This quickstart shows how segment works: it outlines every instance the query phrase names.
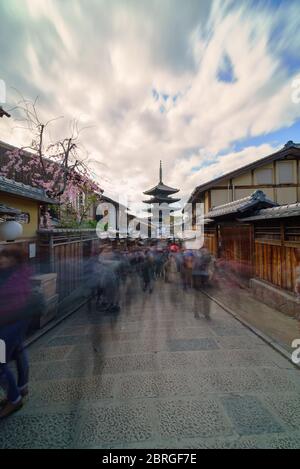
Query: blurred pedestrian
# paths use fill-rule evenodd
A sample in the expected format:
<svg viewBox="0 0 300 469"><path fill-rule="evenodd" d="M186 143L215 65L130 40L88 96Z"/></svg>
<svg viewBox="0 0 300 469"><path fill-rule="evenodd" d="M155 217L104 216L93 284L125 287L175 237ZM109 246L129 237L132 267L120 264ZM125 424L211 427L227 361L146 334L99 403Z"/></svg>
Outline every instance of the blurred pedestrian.
<svg viewBox="0 0 300 469"><path fill-rule="evenodd" d="M30 270L26 263L23 250L16 246L9 246L0 251L0 339L3 340L6 346L6 363L0 363L0 384L7 393L6 398L1 402L0 419L7 417L22 407L23 403L23 398L28 394L29 366L26 352L23 343L31 318L34 313L33 309L31 284L30 277ZM15 361L17 369L17 381L9 365L9 361Z"/></svg>
<svg viewBox="0 0 300 469"><path fill-rule="evenodd" d="M178 279L178 270L175 255L171 254L170 253L169 257L164 266L165 282L170 283L177 283Z"/></svg>
<svg viewBox="0 0 300 469"><path fill-rule="evenodd" d="M194 257L192 252L190 251L185 251L183 254L181 261L181 270L180 268L183 288L185 290L192 287L192 273Z"/></svg>
<svg viewBox="0 0 300 469"><path fill-rule="evenodd" d="M194 257L192 269L193 282L193 286L198 287L203 287L208 284L209 274L209 268L211 261L211 255L206 247L202 247L198 252L194 254Z"/></svg>
<svg viewBox="0 0 300 469"><path fill-rule="evenodd" d="M149 293L152 293L153 289L154 275L154 269L155 267L154 260L153 256L149 250L146 250L145 254L144 254L141 266L141 273L143 284L143 291L149 291Z"/></svg>
<svg viewBox="0 0 300 469"><path fill-rule="evenodd" d="M102 308L107 312L118 312L120 309L120 282L121 262L119 258L115 256L110 247L105 247L101 252L98 259L99 263L98 292L99 296L97 300L99 304L101 295Z"/></svg>

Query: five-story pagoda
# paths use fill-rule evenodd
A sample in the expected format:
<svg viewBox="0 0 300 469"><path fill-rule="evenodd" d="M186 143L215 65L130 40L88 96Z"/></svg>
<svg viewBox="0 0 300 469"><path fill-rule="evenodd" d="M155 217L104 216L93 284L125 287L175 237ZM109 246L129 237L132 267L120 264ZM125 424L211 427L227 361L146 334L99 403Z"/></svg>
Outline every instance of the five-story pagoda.
<svg viewBox="0 0 300 469"><path fill-rule="evenodd" d="M149 215L149 231L151 231L151 226L156 228L156 237L162 238L166 232L168 237L173 235L174 225L172 228L172 218L174 221L174 212L178 210L181 207L172 206L170 205L180 201L180 198L175 198L170 196L180 191L179 190L168 186L163 183L162 176L162 163L160 160L159 178L159 182L156 186L149 190L143 193L152 197L149 199L142 202L151 206L145 210ZM163 225L167 223L171 224L170 228Z"/></svg>

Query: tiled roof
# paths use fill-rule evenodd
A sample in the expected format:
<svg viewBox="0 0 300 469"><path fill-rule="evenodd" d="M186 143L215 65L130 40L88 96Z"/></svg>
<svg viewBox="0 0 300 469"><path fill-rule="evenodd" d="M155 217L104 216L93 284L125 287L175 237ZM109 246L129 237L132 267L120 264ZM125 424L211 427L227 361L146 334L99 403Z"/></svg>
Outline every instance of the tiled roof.
<svg viewBox="0 0 300 469"><path fill-rule="evenodd" d="M144 192L145 195L154 195L162 193L166 193L171 194L179 192L179 190L168 186L162 183L163 182L158 182L160 183L151 189Z"/></svg>
<svg viewBox="0 0 300 469"><path fill-rule="evenodd" d="M8 152L16 150L22 150L23 155L27 160L28 161L34 157L36 157L34 153L22 148L19 148L10 144L4 142L0 140L0 163L5 161L5 156ZM91 179L89 181L97 186L93 192L100 195L103 193L103 189L100 188L97 183L96 183ZM54 166L59 166L59 163L52 160L46 157L43 157L43 160L47 162L51 162ZM81 176L78 172L77 174L80 179Z"/></svg>
<svg viewBox="0 0 300 469"><path fill-rule="evenodd" d="M39 189L28 185L23 184L7 178L0 176L0 192L5 192L11 194L38 201L50 204L58 204L59 202L55 200L48 197L43 189Z"/></svg>
<svg viewBox="0 0 300 469"><path fill-rule="evenodd" d="M271 208L259 210L256 214L250 217L244 218L243 217L243 221L252 221L265 219L282 218L300 216L300 203L295 203L288 205L283 205Z"/></svg>
<svg viewBox="0 0 300 469"><path fill-rule="evenodd" d="M14 208L8 206L4 204L0 204L0 214L9 215L19 215L21 214L21 210Z"/></svg>
<svg viewBox="0 0 300 469"><path fill-rule="evenodd" d="M236 214L237 215L241 215L250 210L261 208L273 207L277 205L276 203L271 200L267 198L263 191L257 190L251 195L247 197L222 205L216 207L206 214L206 218L214 219L215 218Z"/></svg>

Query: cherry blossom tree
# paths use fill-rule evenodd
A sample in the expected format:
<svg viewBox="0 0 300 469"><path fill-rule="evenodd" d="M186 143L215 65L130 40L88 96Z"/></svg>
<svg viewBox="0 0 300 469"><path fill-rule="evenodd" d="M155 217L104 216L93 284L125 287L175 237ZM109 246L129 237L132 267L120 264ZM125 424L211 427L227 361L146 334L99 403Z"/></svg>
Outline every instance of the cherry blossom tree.
<svg viewBox="0 0 300 469"><path fill-rule="evenodd" d="M52 198L60 198L61 202L68 201L73 202L78 195L78 191L88 192L101 191L97 183L93 181L89 170L85 162L86 158L80 145L79 140L80 130L77 122L73 122L71 128L70 135L53 143L49 139L51 125L57 118L49 120L45 122L42 121L37 110L37 100L33 102L24 99L18 104L17 109L23 114L22 119L25 123L26 129L30 131L31 137L31 141L29 145L21 148L7 151L6 156L6 160L0 168L0 175L7 177L13 177L13 174L22 174L23 179L29 180L32 186L44 189L48 196Z"/></svg>
<svg viewBox="0 0 300 469"><path fill-rule="evenodd" d="M20 120L25 123L25 128L29 133L31 141L28 146L7 151L4 162L0 167L0 175L9 178L16 178L27 182L34 187L43 189L50 198L57 199L66 206L76 206L78 194L84 194L86 200L91 200L90 194L102 193L101 188L92 178L86 162L87 157L83 155L83 150L79 143L80 130L77 122L73 122L71 126L70 135L54 142L50 141L50 127L57 118L46 121L42 120L37 109L37 100L31 102L23 98L16 108L21 116ZM78 217L78 222L82 222L87 210L81 209ZM49 224L49 216L44 215L45 224Z"/></svg>

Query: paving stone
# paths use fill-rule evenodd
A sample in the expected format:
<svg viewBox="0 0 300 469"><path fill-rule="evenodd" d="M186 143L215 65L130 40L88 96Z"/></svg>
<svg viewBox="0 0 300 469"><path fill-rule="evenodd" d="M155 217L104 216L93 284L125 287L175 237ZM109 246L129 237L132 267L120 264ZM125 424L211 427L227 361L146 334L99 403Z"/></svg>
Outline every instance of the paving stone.
<svg viewBox="0 0 300 469"><path fill-rule="evenodd" d="M183 438L196 437L196 436L207 437L214 437L231 434L232 428L221 407L215 400L205 399L200 400L195 400L185 401L181 400L160 402L157 406L157 410L159 419L159 430L162 437L165 438L175 437L179 435Z"/></svg>
<svg viewBox="0 0 300 469"><path fill-rule="evenodd" d="M254 369L234 368L223 368L221 369L210 369L204 370L197 376L194 379L199 381L199 388L205 389L205 385L211 392L221 393L242 392L246 393L262 391L264 388L263 381L259 374Z"/></svg>
<svg viewBox="0 0 300 469"><path fill-rule="evenodd" d="M238 434L242 435L246 435L268 433L278 433L284 431L282 426L262 403L256 398L252 396L229 396L227 397L223 397L221 400Z"/></svg>
<svg viewBox="0 0 300 469"><path fill-rule="evenodd" d="M216 335L221 336L247 336L249 335L249 331L244 327L237 326L224 324L225 325L212 325L210 326L212 330Z"/></svg>
<svg viewBox="0 0 300 469"><path fill-rule="evenodd" d="M87 343L85 344L81 344L73 346L70 352L67 357L69 361L84 361L93 359L96 353L95 348L92 343ZM99 347L98 346L97 350L99 349L100 351L101 347Z"/></svg>
<svg viewBox="0 0 300 469"><path fill-rule="evenodd" d="M203 439L185 442L179 447L189 449L299 449L300 445L300 438L295 437L293 434L284 434L281 436L267 437L263 435L252 437L243 437L227 439Z"/></svg>
<svg viewBox="0 0 300 469"><path fill-rule="evenodd" d="M300 434L298 431L297 433L293 432L294 433L288 433L280 435L276 435L273 437L266 437L266 439L260 442L260 444L259 448L262 449L300 449Z"/></svg>
<svg viewBox="0 0 300 469"><path fill-rule="evenodd" d="M246 437L239 438L233 437L231 438L217 438L211 439L211 438L187 440L188 441L181 442L181 447L184 447L186 449L255 449L259 448L260 443L259 438L244 438Z"/></svg>
<svg viewBox="0 0 300 469"><path fill-rule="evenodd" d="M73 401L87 400L94 401L105 399L112 399L114 395L114 379L112 376L106 377L94 376L89 378L81 379L51 381L35 383L30 389L30 402L34 402L34 405L49 405L59 403L70 403Z"/></svg>
<svg viewBox="0 0 300 469"><path fill-rule="evenodd" d="M93 373L93 363L90 361L67 360L62 362L56 361L50 362L45 366L36 371L35 380L41 381L46 380L54 380L85 377L86 376Z"/></svg>
<svg viewBox="0 0 300 469"><path fill-rule="evenodd" d="M84 409L82 422L78 440L79 447L89 447L104 443L135 442L150 440L153 436L153 431L151 419L151 413L149 408L142 404L130 405L125 404L112 407L97 407Z"/></svg>
<svg viewBox="0 0 300 469"><path fill-rule="evenodd" d="M167 373L151 373L127 376L120 379L119 385L118 396L122 399L165 397L188 396L198 393L198 388L196 388L189 374L185 374L178 372L169 372Z"/></svg>
<svg viewBox="0 0 300 469"><path fill-rule="evenodd" d="M155 339L152 341L146 341L140 342L142 341L121 342L116 344L110 343L106 343L102 344L103 350L106 356L115 355L141 354L152 353L159 351L167 350L167 345L163 339L159 344Z"/></svg>
<svg viewBox="0 0 300 469"><path fill-rule="evenodd" d="M59 346L57 347L45 348L41 348L41 347L33 351L30 351L30 362L41 362L57 360L63 360L69 355L73 348L72 346Z"/></svg>
<svg viewBox="0 0 300 469"><path fill-rule="evenodd" d="M0 449L9 448L14 449L18 448L28 449L69 448L74 446L75 435L77 424L77 418L75 412L62 412L49 415L45 413L38 415L28 415L19 413L12 416L1 423L0 438Z"/></svg>
<svg viewBox="0 0 300 469"><path fill-rule="evenodd" d="M299 429L300 425L300 393L277 393L262 396L264 401L276 415L279 415L280 419L286 423L286 425L292 429Z"/></svg>
<svg viewBox="0 0 300 469"><path fill-rule="evenodd" d="M56 331L56 336L67 336L84 335L88 334L90 329L89 326L83 325L85 326L72 326L70 325L68 326Z"/></svg>
<svg viewBox="0 0 300 469"><path fill-rule="evenodd" d="M211 337L213 334L211 330L207 327L200 326L198 327L183 327L179 329L178 329L176 324L175 329L168 330L168 336L172 337L174 339L191 339L204 338Z"/></svg>
<svg viewBox="0 0 300 469"><path fill-rule="evenodd" d="M154 354L147 354L135 355L131 355L123 356L111 357L104 359L102 373L125 373L139 371L157 371L157 363L156 358Z"/></svg>
<svg viewBox="0 0 300 469"><path fill-rule="evenodd" d="M125 377L121 378L118 387L117 396L121 399L129 399L153 397L158 397L159 393L158 382L158 378L156 374L150 373L146 374L144 373L141 375L129 375Z"/></svg>
<svg viewBox="0 0 300 469"><path fill-rule="evenodd" d="M73 336L63 336L52 338L47 344L48 347L66 346L69 345L69 346L76 345L84 343L90 343L92 338L88 335L75 335Z"/></svg>
<svg viewBox="0 0 300 469"><path fill-rule="evenodd" d="M183 351L204 350L214 350L219 348L218 344L213 339L209 338L202 338L198 339L172 339L167 341L167 344L170 351Z"/></svg>
<svg viewBox="0 0 300 469"><path fill-rule="evenodd" d="M276 368L263 368L258 371L263 379L264 385L264 390L271 392L277 392L284 391L282 392L295 391L300 391L300 376L290 374L288 371L282 369Z"/></svg>
<svg viewBox="0 0 300 469"><path fill-rule="evenodd" d="M163 352L157 354L157 360L159 369L179 369L183 367L186 368L195 368L195 361L191 358L195 355L187 352L169 352L167 353Z"/></svg>
<svg viewBox="0 0 300 469"><path fill-rule="evenodd" d="M224 337L219 337L215 339L221 348L230 349L256 349L259 347L266 347L266 343L257 337L256 336L250 337L252 336L246 337L248 336L226 336Z"/></svg>

